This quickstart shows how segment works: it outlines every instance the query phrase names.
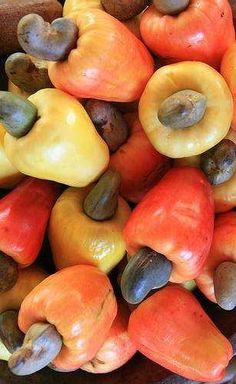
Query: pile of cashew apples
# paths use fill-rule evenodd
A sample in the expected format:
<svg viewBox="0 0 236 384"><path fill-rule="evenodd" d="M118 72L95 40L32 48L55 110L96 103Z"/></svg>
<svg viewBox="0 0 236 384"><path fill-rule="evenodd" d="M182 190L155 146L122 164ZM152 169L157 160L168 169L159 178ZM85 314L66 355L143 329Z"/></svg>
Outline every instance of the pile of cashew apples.
<svg viewBox="0 0 236 384"><path fill-rule="evenodd" d="M47 366L59 372L82 370L95 374L109 373L123 366L138 352L177 375L195 382L223 383L233 364L236 373L235 343L225 337L205 312L195 295L196 287L210 301L227 311L234 311L236 306L236 46L232 0L65 0L61 17L49 23L36 13L26 14L18 23L17 38L21 48L7 57L4 68L10 82L8 90L0 92L0 359L7 361L10 371L17 376L31 375ZM38 264L39 259L53 258L53 267L49 270ZM46 241L50 252L44 251Z"/></svg>

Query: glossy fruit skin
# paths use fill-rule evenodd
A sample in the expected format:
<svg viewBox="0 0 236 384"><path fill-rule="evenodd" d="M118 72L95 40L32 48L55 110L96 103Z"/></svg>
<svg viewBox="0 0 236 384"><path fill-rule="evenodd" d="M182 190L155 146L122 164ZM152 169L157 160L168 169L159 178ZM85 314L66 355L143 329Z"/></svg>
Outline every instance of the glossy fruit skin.
<svg viewBox="0 0 236 384"><path fill-rule="evenodd" d="M197 277L196 281L199 288L210 301L216 302L214 290L213 276L215 271L220 264L226 261L236 262L236 212L231 211L217 216L215 222L215 226L213 239L210 252L201 274Z"/></svg>
<svg viewBox="0 0 236 384"><path fill-rule="evenodd" d="M126 251L125 244L122 233L124 227L130 214L130 208L124 199L119 196L117 213L111 219L99 222L88 217L83 210L83 201L91 189L91 187L81 189L70 188L65 191L57 201L52 212L49 225L49 237L56 269L60 269L74 265L83 264L87 264L96 266L103 272L108 273L117 265L124 256Z"/></svg>
<svg viewBox="0 0 236 384"><path fill-rule="evenodd" d="M211 381L217 381L223 378L225 369L232 357L232 347L230 343L220 332L209 318L193 295L189 291L178 285L170 285L160 290L140 304L137 309L132 312L129 323L128 332L137 349L147 357L155 362L176 373L189 379L202 382Z"/></svg>
<svg viewBox="0 0 236 384"><path fill-rule="evenodd" d="M76 14L80 11L82 10L93 9L98 9L102 10L103 8L100 0L66 0L63 7L63 17L67 17L73 15L71 14Z"/></svg>
<svg viewBox="0 0 236 384"><path fill-rule="evenodd" d="M117 313L117 304L109 278L95 267L91 266L80 265L66 268L50 276L33 289L30 294L26 297L21 306L18 323L21 330L26 333L30 326L38 322L48 322L56 327L63 339L63 346L61 351L53 362L56 368L68 371L76 370L82 365L93 358L105 341Z"/></svg>
<svg viewBox="0 0 236 384"><path fill-rule="evenodd" d="M234 175L227 181L214 187L213 189L215 205L215 209L216 213L221 213L226 212L230 210L236 206L236 173L234 173ZM230 130L225 138L231 140L236 144L236 131L234 130Z"/></svg>
<svg viewBox="0 0 236 384"><path fill-rule="evenodd" d="M105 12L98 9L79 10L76 17L76 21L79 31L78 47L70 52L68 59L62 62L52 63L49 64L49 77L55 87L77 97L99 99L109 101L127 102L136 100L140 97L147 82L153 73L154 69L154 62L149 52L142 42L138 39L120 22Z"/></svg>
<svg viewBox="0 0 236 384"><path fill-rule="evenodd" d="M101 0L66 0L63 9L63 16L66 17L72 18L76 18L77 13L81 10L92 9L96 8L94 9L104 10L104 9L101 3ZM122 22L137 38L141 39L140 29L141 15L141 14L128 20Z"/></svg>
<svg viewBox="0 0 236 384"><path fill-rule="evenodd" d="M16 185L23 179L24 175L23 175L11 164L6 155L4 147L4 137L6 132L2 124L0 124L0 188L2 188L6 189L14 187Z"/></svg>
<svg viewBox="0 0 236 384"><path fill-rule="evenodd" d="M30 267L19 270L18 278L16 283L13 288L12 288L6 292L1 294L0 307L0 313L9 310L19 310L21 304L24 299L31 291L36 286L48 276L48 274L36 265L31 265Z"/></svg>
<svg viewBox="0 0 236 384"><path fill-rule="evenodd" d="M60 192L58 185L49 181L41 180L27 177L17 187L0 200L0 250L15 260L21 267L25 267L31 265L37 257L41 248L50 214L53 206Z"/></svg>
<svg viewBox="0 0 236 384"><path fill-rule="evenodd" d="M171 161L165 156L156 151L151 144L143 130L142 126L138 118L137 113L130 113L125 115L126 120L130 127L131 132L127 142L122 145L111 157L109 165L109 168L117 170L121 176L121 182L120 193L126 199L134 203L138 203L153 186L158 182L171 166Z"/></svg>
<svg viewBox="0 0 236 384"><path fill-rule="evenodd" d="M215 207L215 213L221 213L226 212L230 210L236 206L236 172L229 180L221 184L213 186L213 192ZM179 166L195 167L200 168L200 155L175 160L174 166L181 167ZM225 139L228 139L236 143L236 131L231 129L225 137Z"/></svg>
<svg viewBox="0 0 236 384"><path fill-rule="evenodd" d="M234 107L233 119L231 124L231 128L235 130L236 130L236 79L235 81L236 75L236 43L233 43L225 53L222 60L221 65L220 71L222 75L225 79L229 87L233 97Z"/></svg>
<svg viewBox="0 0 236 384"><path fill-rule="evenodd" d="M157 11L154 5L150 6L143 14L140 27L143 40L148 47L157 55L162 57L168 59L170 63L186 60L195 60L204 62L218 69L222 58L225 52L233 43L235 39L235 34L231 8L227 0L192 0L187 9L176 16L163 15Z"/></svg>
<svg viewBox="0 0 236 384"><path fill-rule="evenodd" d="M82 105L76 99L57 89L43 89L28 98L38 108L38 116L40 116L28 134L18 139L6 134L4 140L4 145L7 156L13 165L24 174L42 179L47 179L72 186L81 187L86 186L97 179L106 170L109 160L109 152L106 144L99 135Z"/></svg>
<svg viewBox="0 0 236 384"><path fill-rule="evenodd" d="M233 101L231 93L223 77L215 70L206 64L194 61L185 61L159 68L154 74L148 82L142 95L139 104L139 118L144 130L155 149L161 153L172 158L182 158L200 154L211 148L222 140L229 131L233 112ZM197 123L185 129L176 129L163 125L159 119L158 114L163 101L175 93L187 89L196 91L204 95L207 99L206 111L202 119Z"/></svg>
<svg viewBox="0 0 236 384"><path fill-rule="evenodd" d="M118 304L118 312L116 317L111 327L107 338L101 349L97 353L95 357L89 362L82 366L81 369L92 373L106 373L111 372L123 366L126 362L130 360L136 352L136 348L130 338L128 334L128 324L130 315L130 311L126 303L119 301Z"/></svg>
<svg viewBox="0 0 236 384"><path fill-rule="evenodd" d="M213 234L214 220L214 209L212 191L211 187L203 173L195 168L173 168L153 187L139 204L135 208L131 214L124 230L124 238L126 242L127 250L128 254L132 256L136 252L143 247L148 247L165 256L173 263L173 268L170 281L178 283L193 279L198 276L202 269L210 249Z"/></svg>

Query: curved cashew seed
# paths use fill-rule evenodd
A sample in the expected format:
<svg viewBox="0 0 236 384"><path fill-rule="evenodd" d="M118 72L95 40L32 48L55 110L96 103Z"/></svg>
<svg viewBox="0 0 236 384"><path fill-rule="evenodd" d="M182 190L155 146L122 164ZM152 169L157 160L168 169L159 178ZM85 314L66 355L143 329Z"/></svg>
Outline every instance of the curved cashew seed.
<svg viewBox="0 0 236 384"><path fill-rule="evenodd" d="M158 11L164 14L173 15L175 15L183 11L188 7L190 0L153 0L153 2L155 6Z"/></svg>
<svg viewBox="0 0 236 384"><path fill-rule="evenodd" d="M209 181L213 185L218 185L223 183L227 181L232 177L236 170L236 147L235 143L228 139L224 139L218 144L212 148L201 155L200 166L203 171L206 175Z"/></svg>
<svg viewBox="0 0 236 384"><path fill-rule="evenodd" d="M236 306L236 263L232 262L224 262L219 265L214 274L214 286L216 299L219 306L226 310L233 310Z"/></svg>
<svg viewBox="0 0 236 384"><path fill-rule="evenodd" d="M10 92L0 91L0 123L2 123L7 132L11 135L18 138L24 136L30 131L37 119L37 110L35 106L29 101L21 97Z"/></svg>
<svg viewBox="0 0 236 384"><path fill-rule="evenodd" d="M118 203L118 198L120 183L120 176L118 172L110 170L108 170L100 179L93 189L89 193L85 199L83 205L83 207L85 214L94 220L98 221L102 221L110 219L115 213L117 209Z"/></svg>
<svg viewBox="0 0 236 384"><path fill-rule="evenodd" d="M0 314L0 338L3 343L7 349L10 353L14 353L22 344L24 339L24 335L20 330L18 327L18 311L13 310L9 310Z"/></svg>
<svg viewBox="0 0 236 384"><path fill-rule="evenodd" d="M127 20L138 15L139 14L151 3L151 0L118 0L120 1L114 0L101 0L101 3L106 12L110 14L116 18L120 20Z"/></svg>
<svg viewBox="0 0 236 384"><path fill-rule="evenodd" d="M127 139L129 135L129 128L123 116L119 110L115 106L110 103L104 101L96 100L89 100L86 105L85 108L93 123L97 131L107 144L111 152L115 152Z"/></svg>
<svg viewBox="0 0 236 384"><path fill-rule="evenodd" d="M20 376L25 375L29 375L38 371L45 367L54 360L59 353L62 347L62 338L53 325L45 323L38 323L31 326L26 335L22 347L12 354L8 362L9 369L16 375Z"/></svg>
<svg viewBox="0 0 236 384"><path fill-rule="evenodd" d="M164 286L168 283L172 270L172 264L165 256L158 253L154 251L149 248L142 248L135 255L130 258L128 263L122 275L121 282L121 288L122 294L124 298L128 303L133 304L137 304L141 302L147 295L152 289L160 288Z"/></svg>
<svg viewBox="0 0 236 384"><path fill-rule="evenodd" d="M45 61L37 59L34 59L28 55L23 53L14 53L8 57L5 63L5 70L10 81L24 91L28 93L34 93L41 89L47 88L51 88L52 84L49 78L47 65Z"/></svg>
<svg viewBox="0 0 236 384"><path fill-rule="evenodd" d="M179 129L186 128L198 123L203 117L205 113L206 109L206 97L200 93L190 90L184 90L175 93L169 97L165 100L163 102L159 110L158 117L162 124L168 127Z"/></svg>
<svg viewBox="0 0 236 384"><path fill-rule="evenodd" d="M53 21L51 24L44 21L42 17L36 14L30 14L23 17L19 22L17 31L19 43L26 53L43 60L56 61L65 60L68 56L71 50L76 47L76 45L78 38L78 29L76 25L72 20L64 18L60 18Z"/></svg>

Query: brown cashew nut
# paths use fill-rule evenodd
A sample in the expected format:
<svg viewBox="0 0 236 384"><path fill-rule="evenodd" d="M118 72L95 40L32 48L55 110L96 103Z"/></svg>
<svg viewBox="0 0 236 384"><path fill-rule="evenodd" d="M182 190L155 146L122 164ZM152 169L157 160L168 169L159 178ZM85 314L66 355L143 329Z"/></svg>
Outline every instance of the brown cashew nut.
<svg viewBox="0 0 236 384"><path fill-rule="evenodd" d="M236 306L236 263L232 262L224 262L219 265L214 274L214 286L216 301L220 307L226 310L233 310Z"/></svg>
<svg viewBox="0 0 236 384"><path fill-rule="evenodd" d="M202 154L200 160L200 166L203 171L212 185L218 185L223 183L231 179L234 174L236 170L236 144L232 141L228 139L223 139L220 143L215 146Z"/></svg>
<svg viewBox="0 0 236 384"><path fill-rule="evenodd" d="M22 347L12 354L8 362L9 369L16 375L20 376L25 375L29 375L40 370L45 367L52 362L59 353L62 347L62 338L53 325L46 323L37 323L32 325L26 334L24 340Z"/></svg>
<svg viewBox="0 0 236 384"><path fill-rule="evenodd" d="M25 52L39 59L53 61L58 61L65 60L68 56L71 50L76 47L78 36L78 29L76 25L72 20L64 18L59 18L53 21L51 24L44 21L42 17L36 14L28 14L19 21L17 33L19 42Z"/></svg>
<svg viewBox="0 0 236 384"><path fill-rule="evenodd" d="M8 57L5 63L5 70L10 81L17 86L22 90L28 93L34 93L41 89L48 88L52 88L53 86L49 78L48 73L47 63L43 60L36 59L26 54L22 53L14 53Z"/></svg>
<svg viewBox="0 0 236 384"><path fill-rule="evenodd" d="M120 20L127 20L141 13L151 2L151 0L101 0L101 3L106 12L110 14L116 18Z"/></svg>
<svg viewBox="0 0 236 384"><path fill-rule="evenodd" d="M37 119L37 110L35 106L28 100L26 100L22 97L9 92L4 91L0 91L0 123L2 123L7 132L11 135L18 138L24 136L30 131Z"/></svg>
<svg viewBox="0 0 236 384"><path fill-rule="evenodd" d="M117 209L118 203L118 197L120 184L121 180L118 171L108 170L100 179L94 187L89 193L85 199L83 205L83 209L86 215L92 219L98 221L102 221L110 219L115 213Z"/></svg>
<svg viewBox="0 0 236 384"><path fill-rule="evenodd" d="M162 105L161 105L159 110L158 117L162 124L168 127L179 129L187 128L192 126L200 121L203 117L205 113L207 104L207 100L205 96L198 92L190 90L184 90L175 93L163 101Z"/></svg>
<svg viewBox="0 0 236 384"><path fill-rule="evenodd" d="M91 100L86 103L85 108L93 123L97 131L107 144L111 152L117 151L120 146L128 139L129 133L129 128L121 112L112 104L104 101L96 100Z"/></svg>
<svg viewBox="0 0 236 384"><path fill-rule="evenodd" d="M155 6L158 11L164 14L171 15L175 15L183 11L188 7L190 0L153 0L153 2Z"/></svg>
<svg viewBox="0 0 236 384"><path fill-rule="evenodd" d="M130 258L128 263L122 275L121 280L121 288L122 294L124 298L128 303L133 304L139 304L148 294L151 290L160 288L164 286L168 283L172 270L172 263L163 255L158 253L147 247L140 249L135 255Z"/></svg>
<svg viewBox="0 0 236 384"><path fill-rule="evenodd" d="M0 294L5 292L9 290L15 285L18 278L18 264L10 257L6 255L2 252L0 252Z"/></svg>
<svg viewBox="0 0 236 384"><path fill-rule="evenodd" d="M24 339L24 335L20 330L18 327L18 311L13 310L9 310L0 314L0 339L4 345L10 353L14 353L22 344Z"/></svg>

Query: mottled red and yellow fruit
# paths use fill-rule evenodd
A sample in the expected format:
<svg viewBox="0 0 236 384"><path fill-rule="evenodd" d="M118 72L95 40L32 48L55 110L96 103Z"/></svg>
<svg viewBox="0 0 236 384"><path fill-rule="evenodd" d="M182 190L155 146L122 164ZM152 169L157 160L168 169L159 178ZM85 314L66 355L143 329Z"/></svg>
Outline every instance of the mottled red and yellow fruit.
<svg viewBox="0 0 236 384"><path fill-rule="evenodd" d="M195 168L174 168L169 171L154 188L152 188L140 203L136 207L131 214L124 230L124 237L129 255L133 255L144 247L148 247L157 252L163 255L172 262L173 268L170 281L180 283L193 279L198 276L202 269L210 249L213 234L214 220L214 209L212 191L211 187L203 173Z"/></svg>
<svg viewBox="0 0 236 384"><path fill-rule="evenodd" d="M235 34L231 8L227 0L192 0L187 8L177 15L166 15L158 11L153 4L145 12L141 20L141 34L145 43L155 54L164 58L168 59L170 63L185 60L195 60L204 62L216 68L219 68L222 57L227 49L232 45L235 39Z"/></svg>
<svg viewBox="0 0 236 384"><path fill-rule="evenodd" d="M96 266L106 273L110 272L120 261L124 257L126 250L122 232L130 214L130 209L124 198L118 197L118 207L115 214L111 219L103 221L96 221L86 215L83 209L83 203L85 198L92 187L81 189L69 188L60 196L55 205L51 215L49 227L49 237L55 265L58 270L69 266L81 264L88 264Z"/></svg>
<svg viewBox="0 0 236 384"><path fill-rule="evenodd" d="M214 286L214 274L217 268L220 264L224 262L229 261L236 263L236 212L228 212L217 216L215 222L215 226L213 239L210 252L203 269L201 273L196 280L198 286L207 298L215 303L216 301Z"/></svg>
<svg viewBox="0 0 236 384"><path fill-rule="evenodd" d="M127 142L122 145L111 157L109 168L117 170L121 176L121 182L120 193L129 201L136 203L138 203L144 196L164 175L167 172L171 165L170 159L156 151L148 139L143 129L136 113L125 114L125 117L130 127L131 132Z"/></svg>
<svg viewBox="0 0 236 384"><path fill-rule="evenodd" d="M26 267L32 264L38 255L41 248L51 211L56 200L60 192L59 186L55 183L48 181L27 177L13 190L0 200L0 250L12 258L22 267Z"/></svg>
<svg viewBox="0 0 236 384"><path fill-rule="evenodd" d="M105 341L117 313L117 305L111 284L107 276L94 267L81 265L67 268L50 276L33 289L23 302L19 314L19 327L25 333L34 324L38 322L47 322L54 325L63 339L63 346L59 354L53 362L56 368L60 370L70 371L75 370L94 357Z"/></svg>
<svg viewBox="0 0 236 384"><path fill-rule="evenodd" d="M170 285L160 290L140 304L132 313L130 318L128 330L130 336L139 351L147 357L155 362L176 373L189 379L204 382L221 380L224 376L225 369L232 357L232 347L230 343L220 332L209 318L193 295L185 289L176 285Z"/></svg>
<svg viewBox="0 0 236 384"><path fill-rule="evenodd" d="M89 362L82 366L81 369L93 373L107 373L119 368L132 358L136 351L136 348L130 338L128 334L128 324L130 315L130 311L126 303L120 301L118 304L118 312L116 317L113 323L108 336L105 342L94 358Z"/></svg>
<svg viewBox="0 0 236 384"><path fill-rule="evenodd" d="M153 73L154 69L154 62L151 55L143 43L119 21L103 11L94 8L82 10L78 12L75 19L79 32L79 37L77 43L77 49L73 49L66 60L59 62L49 64L49 77L55 87L64 91L78 98L88 98L99 99L108 101L127 102L139 99L144 89L147 82Z"/></svg>
<svg viewBox="0 0 236 384"><path fill-rule="evenodd" d="M233 97L234 105L234 111L232 123L231 125L232 129L236 130L236 43L233 43L225 53L223 57L223 59L221 63L221 70L220 68L221 73L225 79L231 91Z"/></svg>

